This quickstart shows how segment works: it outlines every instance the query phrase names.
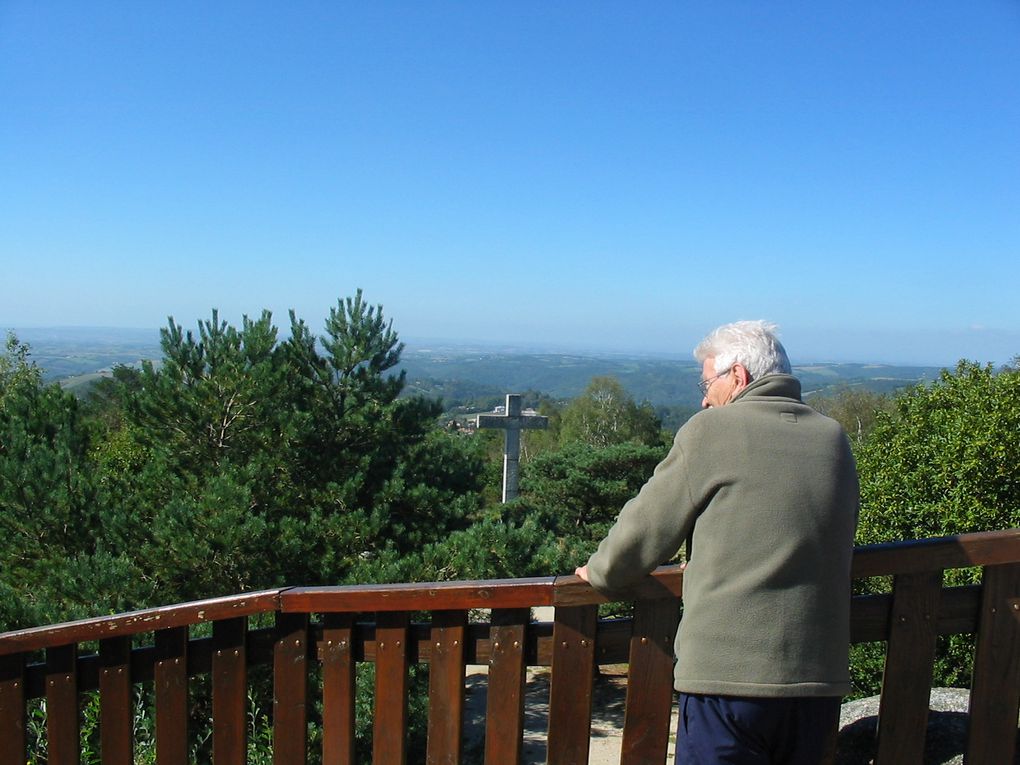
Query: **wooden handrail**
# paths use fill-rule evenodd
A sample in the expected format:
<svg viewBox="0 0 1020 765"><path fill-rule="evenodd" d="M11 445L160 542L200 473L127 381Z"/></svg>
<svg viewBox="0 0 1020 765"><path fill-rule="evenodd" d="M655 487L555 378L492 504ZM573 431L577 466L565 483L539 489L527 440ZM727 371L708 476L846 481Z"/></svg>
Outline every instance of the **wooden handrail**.
<svg viewBox="0 0 1020 765"><path fill-rule="evenodd" d="M287 590L280 606L284 612L392 611L470 609L475 608L514 608L536 606L548 606L553 604L552 591L556 577L551 577L459 582L437 582L414 584L393 584L297 587Z"/></svg>
<svg viewBox="0 0 1020 765"><path fill-rule="evenodd" d="M274 612L297 613L419 611L483 608L510 608L607 603L609 598L596 592L577 577L570 575L519 579L432 583L290 587L220 597L180 604L163 606L126 613L0 633L0 655L44 649L49 646L94 641L114 637L148 633L167 628L214 622L226 618ZM679 597L682 584L680 566L663 566L629 592L629 599L654 599L664 597Z"/></svg>
<svg viewBox="0 0 1020 765"><path fill-rule="evenodd" d="M858 547L853 557L852 578L860 578L1002 564L1020 561L1020 528L1001 531L980 532L935 538L894 542Z"/></svg>
<svg viewBox="0 0 1020 765"><path fill-rule="evenodd" d="M0 633L0 655L42 649L50 646L91 641L151 632L167 628L214 622L225 618L247 616L279 610L279 597L286 588L232 595L181 604L162 606L133 612Z"/></svg>
<svg viewBox="0 0 1020 765"><path fill-rule="evenodd" d="M0 765L26 762L26 701L46 696L50 762L76 762L79 737L78 698L87 690L100 690L103 752L108 762L131 760L131 699L135 683L154 683L159 763L183 762L187 756L188 678L208 677L211 688L216 762L244 762L248 666L270 664L273 669L274 756L277 762L303 762L307 755L308 693L322 693L323 754L332 762L353 762L354 667L362 661L376 662L375 762L403 762L406 758L408 668L413 662L430 664L429 762L460 760L465 663L488 663L490 688L485 763L516 762L524 725L521 701L526 666L551 666L548 762L585 762L591 711L591 666L600 663L629 663L630 671L621 763L661 762L665 755L671 701L672 636L679 613L682 569L662 567L623 598L636 603L633 620L598 621L595 608L608 599L574 576L443 583L282 588L0 633ZM1020 529L863 547L854 552L853 577L893 576L892 592L852 598L852 641L889 643L876 761L887 764L916 760L923 745L935 640L940 634L976 634L968 763L996 763L1010 760L1014 751L1020 682ZM981 566L982 585L943 587L943 570ZM530 607L554 606L553 623L530 623ZM247 617L276 613L276 626L249 630ZM188 637L189 626L211 623L211 637ZM489 609L489 623L468 623L471 609ZM317 662L323 682L311 689L309 667ZM98 642L99 652L79 655L82 645ZM411 621L424 613L432 614L428 622ZM154 635L133 647L137 635Z"/></svg>

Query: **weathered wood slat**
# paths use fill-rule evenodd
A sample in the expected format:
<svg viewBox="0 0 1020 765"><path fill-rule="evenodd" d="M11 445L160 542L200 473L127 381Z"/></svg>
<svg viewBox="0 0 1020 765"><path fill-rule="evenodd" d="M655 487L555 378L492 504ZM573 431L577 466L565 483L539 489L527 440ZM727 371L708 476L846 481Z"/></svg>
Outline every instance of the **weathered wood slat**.
<svg viewBox="0 0 1020 765"><path fill-rule="evenodd" d="M379 614L376 630L376 680L373 731L373 763L380 765L403 765L407 758L408 673L408 636L409 614L405 612L384 612Z"/></svg>
<svg viewBox="0 0 1020 765"><path fill-rule="evenodd" d="M930 692L937 636L937 618L942 580L942 571L896 575L894 582L892 616L879 713L878 741L876 763L883 765L896 765L900 763L921 762L923 758Z"/></svg>
<svg viewBox="0 0 1020 765"><path fill-rule="evenodd" d="M186 765L188 758L188 627L175 627L155 633L156 662L153 670L154 682L156 734L156 752L158 765Z"/></svg>
<svg viewBox="0 0 1020 765"><path fill-rule="evenodd" d="M99 681L101 758L104 763L133 763L133 695L130 668L131 637L117 637L101 641L99 655L101 667Z"/></svg>
<svg viewBox="0 0 1020 765"><path fill-rule="evenodd" d="M247 699L246 646L247 617L238 617L215 622L213 626L212 693L213 721L213 754L215 765L244 765L247 753L247 727L246 723Z"/></svg>
<svg viewBox="0 0 1020 765"><path fill-rule="evenodd" d="M596 642L596 659L599 664L624 663L628 660L631 629L630 619L601 620L598 625L598 638ZM526 636L525 654L530 664L541 666L552 666L552 622L530 624ZM491 657L491 625L482 623L470 623L467 627L465 642L465 664L487 664ZM417 623L411 625L409 639L411 643L410 662L430 662L432 650L430 625ZM357 624L352 636L355 658L359 661L375 661L375 629L373 624Z"/></svg>
<svg viewBox="0 0 1020 765"><path fill-rule="evenodd" d="M36 650L55 645L96 641L112 637L151 632L172 627L212 622L225 618L245 616L278 610L279 596L283 590L275 589L160 607L122 614L14 631L0 634L0 654Z"/></svg>
<svg viewBox="0 0 1020 765"><path fill-rule="evenodd" d="M979 585L962 586L943 588L940 596L938 621L937 628L939 635L945 635L965 633L975 633L978 628L978 618L980 610L981 589Z"/></svg>
<svg viewBox="0 0 1020 765"><path fill-rule="evenodd" d="M1020 563L986 567L983 576L983 593L980 626L976 648L970 707L970 727L966 762L970 765L989 765L1012 762L1016 746L1017 734L1018 704L1020 697Z"/></svg>
<svg viewBox="0 0 1020 765"><path fill-rule="evenodd" d="M428 733L426 761L429 765L457 765L461 762L465 685L465 648L467 617L467 611L437 611L432 614L433 621L430 636L429 703Z"/></svg>
<svg viewBox="0 0 1020 765"><path fill-rule="evenodd" d="M278 612L276 620L277 637L274 648L273 673L274 690L273 707L273 765L300 765L307 761L308 633L309 618L307 614L284 614Z"/></svg>
<svg viewBox="0 0 1020 765"><path fill-rule="evenodd" d="M352 615L327 613L324 617L322 638L318 646L318 656L322 666L323 690L323 765L355 765L355 687L354 624Z"/></svg>
<svg viewBox="0 0 1020 765"><path fill-rule="evenodd" d="M943 635L976 632L980 606L981 588L977 585L944 588L939 600L936 630L939 635ZM888 594L854 596L851 605L851 641L855 643L886 641L890 633L893 596Z"/></svg>
<svg viewBox="0 0 1020 765"><path fill-rule="evenodd" d="M428 610L463 610L475 608L512 608L539 605L552 605L554 576L546 577L499 580L410 584L394 584L306 587L296 587L283 592L280 597L281 609L285 611L304 612L372 612Z"/></svg>
<svg viewBox="0 0 1020 765"><path fill-rule="evenodd" d="M550 765L587 765L589 757L596 628L597 624L597 605L573 607L556 608L553 637L553 653L547 750L547 760Z"/></svg>
<svg viewBox="0 0 1020 765"><path fill-rule="evenodd" d="M153 682L154 670L157 659L157 652L154 645L133 648L130 655L130 675L134 684ZM187 672L189 677L210 673L212 664L212 637L190 639L187 654ZM248 665L268 663L272 658L275 639L275 628L270 627L248 632ZM99 690L101 663L99 655L93 654L79 657L77 661L79 693ZM45 696L45 663L37 663L26 666L26 699L39 698Z"/></svg>
<svg viewBox="0 0 1020 765"><path fill-rule="evenodd" d="M525 649L527 625L530 620L530 609L500 609L492 611L491 643L491 657L489 663L484 765L518 765L523 748L524 690L526 676Z"/></svg>
<svg viewBox="0 0 1020 765"><path fill-rule="evenodd" d="M80 728L76 664L77 646L73 644L48 648L46 652L46 693L48 760L49 765L78 765L80 760L79 747Z"/></svg>
<svg viewBox="0 0 1020 765"><path fill-rule="evenodd" d="M621 765L641 765L664 762L667 754L670 717L673 701L673 643L679 619L679 602L675 599L661 599L653 601L641 601L636 604L630 654L626 708L621 753Z"/></svg>
<svg viewBox="0 0 1020 765"><path fill-rule="evenodd" d="M26 719L25 656L21 654L10 654L0 657L0 741L4 742L0 749L0 765L23 765L27 762Z"/></svg>

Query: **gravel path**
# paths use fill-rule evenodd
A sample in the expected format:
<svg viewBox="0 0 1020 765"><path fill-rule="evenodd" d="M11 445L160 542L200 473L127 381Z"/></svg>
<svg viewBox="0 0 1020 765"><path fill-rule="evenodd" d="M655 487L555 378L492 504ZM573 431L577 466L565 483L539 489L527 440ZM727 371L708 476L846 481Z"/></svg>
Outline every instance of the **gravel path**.
<svg viewBox="0 0 1020 765"><path fill-rule="evenodd" d="M626 691L625 667L616 672L606 668L595 680L593 691L591 738L589 753L589 765L607 765L619 763ZM550 676L549 671L544 669L529 670L525 692L525 729L523 753L523 763L530 765L546 762L546 736L547 732ZM467 669L465 707L466 762L481 762L484 749L486 690L486 666L472 666ZM676 712L674 708L667 762L673 761Z"/></svg>
<svg viewBox="0 0 1020 765"><path fill-rule="evenodd" d="M589 754L589 765L614 765L619 764L626 694L626 665L617 670L611 667L603 667L601 673L595 680L593 691L591 738ZM532 668L528 670L525 692L525 731L522 763L529 765L546 762L546 737L548 720L550 672L548 668ZM466 747L465 762L482 762L484 749L484 735L487 666L469 666L466 679L465 720ZM673 763L676 723L676 709L674 705L667 762ZM553 608L535 608L532 613L535 619L541 621L553 621Z"/></svg>

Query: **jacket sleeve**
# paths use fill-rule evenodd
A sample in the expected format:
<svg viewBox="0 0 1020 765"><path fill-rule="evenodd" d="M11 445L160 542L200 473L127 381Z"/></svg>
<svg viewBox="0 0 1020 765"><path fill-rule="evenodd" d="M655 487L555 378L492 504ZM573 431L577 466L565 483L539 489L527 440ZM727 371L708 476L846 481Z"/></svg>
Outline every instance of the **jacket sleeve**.
<svg viewBox="0 0 1020 765"><path fill-rule="evenodd" d="M590 581L595 588L608 594L622 590L638 581L669 559L677 552L692 529L699 510L692 499L688 461L683 445L690 441L685 434L686 426L678 432L671 450L636 496L625 504L612 528L587 563Z"/></svg>

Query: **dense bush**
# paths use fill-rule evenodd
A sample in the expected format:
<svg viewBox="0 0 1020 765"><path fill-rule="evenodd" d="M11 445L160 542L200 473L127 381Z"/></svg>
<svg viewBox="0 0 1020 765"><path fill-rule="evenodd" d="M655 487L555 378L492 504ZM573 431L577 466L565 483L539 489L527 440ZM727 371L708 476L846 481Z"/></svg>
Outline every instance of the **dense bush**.
<svg viewBox="0 0 1020 765"><path fill-rule="evenodd" d="M991 366L962 361L954 371L945 371L932 385L918 386L896 397L892 411L879 411L871 431L855 445L861 483L862 509L857 542L863 544L1020 527L1020 371L1015 364L997 371ZM969 687L973 639L967 635L939 639L934 681L938 685ZM877 694L883 656L873 645L854 648L853 667L857 695ZM947 572L946 585L978 583L979 569L964 569ZM889 582L868 582L872 590L888 590Z"/></svg>

